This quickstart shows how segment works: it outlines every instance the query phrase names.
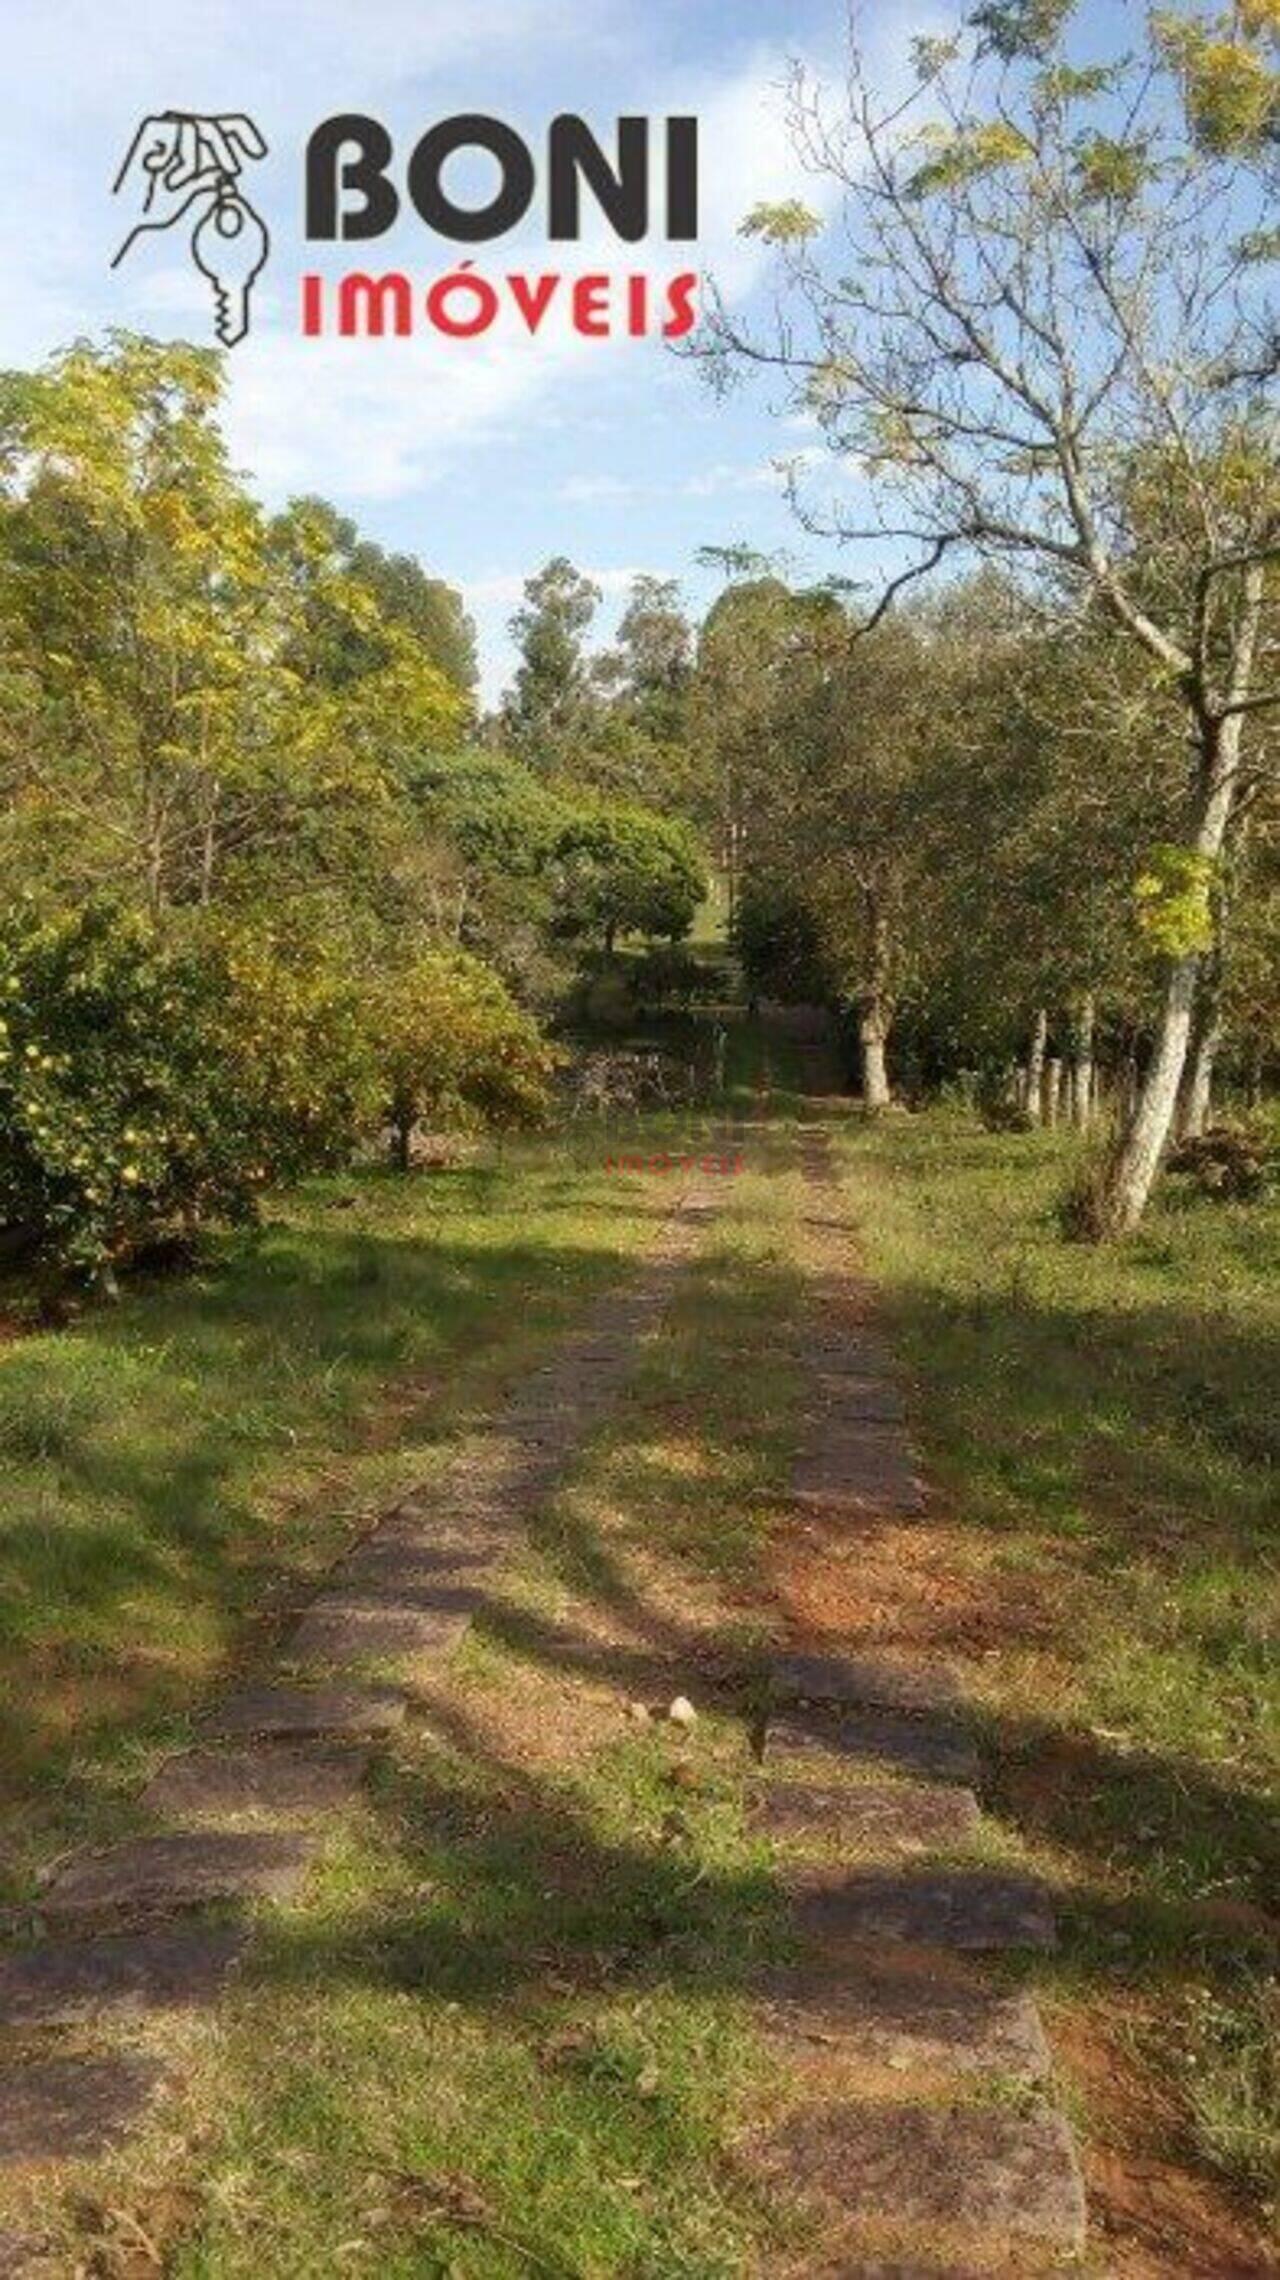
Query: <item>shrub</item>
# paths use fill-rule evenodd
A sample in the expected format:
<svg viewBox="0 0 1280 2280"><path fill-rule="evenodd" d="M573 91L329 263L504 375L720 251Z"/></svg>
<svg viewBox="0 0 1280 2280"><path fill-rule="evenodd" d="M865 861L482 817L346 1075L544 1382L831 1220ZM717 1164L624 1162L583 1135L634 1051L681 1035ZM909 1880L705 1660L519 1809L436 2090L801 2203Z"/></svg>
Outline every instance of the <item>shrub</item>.
<svg viewBox="0 0 1280 2280"><path fill-rule="evenodd" d="M490 967L464 951L430 950L379 982L366 1009L377 1050L383 1108L394 1129L398 1162L407 1169L414 1130L419 1122L455 1130L537 1123L548 1112L556 1053Z"/></svg>
<svg viewBox="0 0 1280 2280"><path fill-rule="evenodd" d="M1110 1190L1111 1155L1107 1145L1097 1144L1084 1152L1058 1204L1057 1217L1062 1234L1069 1242L1096 1243L1109 1232L1108 1201Z"/></svg>
<svg viewBox="0 0 1280 2280"><path fill-rule="evenodd" d="M1265 1193L1273 1170L1270 1147L1262 1133L1231 1125L1217 1125L1195 1137L1178 1142L1168 1157L1168 1170L1190 1175L1200 1193L1232 1200L1253 1200Z"/></svg>
<svg viewBox="0 0 1280 2280"><path fill-rule="evenodd" d="M1024 1102L1020 1101L1008 1070L987 1069L981 1073L973 1091L973 1104L984 1128L994 1133L1026 1133L1033 1129L1033 1119Z"/></svg>
<svg viewBox="0 0 1280 2280"><path fill-rule="evenodd" d="M170 1229L190 1229L209 1215L244 1219L267 1181L286 1179L342 1158L370 1109L371 1073L352 984L313 944L283 948L267 929L188 912L162 923L136 911L101 902L73 913L20 910L0 931L0 1221L22 1230L37 1253L58 1264L98 1274Z"/></svg>

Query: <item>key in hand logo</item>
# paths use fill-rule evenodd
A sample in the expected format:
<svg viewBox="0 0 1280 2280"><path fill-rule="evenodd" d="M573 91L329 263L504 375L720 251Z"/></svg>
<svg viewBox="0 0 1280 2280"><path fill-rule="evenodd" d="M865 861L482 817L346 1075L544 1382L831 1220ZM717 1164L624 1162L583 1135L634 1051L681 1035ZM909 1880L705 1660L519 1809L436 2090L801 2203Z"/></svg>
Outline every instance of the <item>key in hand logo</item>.
<svg viewBox="0 0 1280 2280"><path fill-rule="evenodd" d="M244 162L264 158L268 147L256 124L244 114L201 115L171 111L146 116L135 135L112 187L117 195L127 184L142 191L142 215L116 252L111 265L115 269L141 236L174 228L192 213L191 258L213 286L216 336L223 346L232 347L248 333L250 293L269 251L269 231L239 183Z"/></svg>

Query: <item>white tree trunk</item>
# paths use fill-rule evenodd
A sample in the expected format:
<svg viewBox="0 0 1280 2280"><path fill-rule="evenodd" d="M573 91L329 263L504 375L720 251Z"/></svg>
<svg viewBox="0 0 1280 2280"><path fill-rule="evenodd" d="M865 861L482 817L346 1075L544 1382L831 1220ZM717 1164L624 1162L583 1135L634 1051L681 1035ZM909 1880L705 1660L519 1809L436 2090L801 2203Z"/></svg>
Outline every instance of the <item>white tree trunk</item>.
<svg viewBox="0 0 1280 2280"><path fill-rule="evenodd" d="M1059 1057L1053 1056L1046 1061L1044 1071L1043 1102L1043 1121L1051 1130L1058 1123L1063 1064Z"/></svg>
<svg viewBox="0 0 1280 2280"><path fill-rule="evenodd" d="M1089 991L1081 1001L1076 1028L1071 1085L1071 1112L1073 1124L1080 1130L1087 1130L1092 1122L1095 1086L1094 1064L1095 1004L1093 993Z"/></svg>
<svg viewBox="0 0 1280 2280"><path fill-rule="evenodd" d="M1131 1231L1141 1220L1170 1133L1189 1040L1199 965L1198 955L1193 954L1175 961L1168 976L1155 1047L1109 1180L1103 1216L1104 1231L1117 1234Z"/></svg>
<svg viewBox="0 0 1280 2280"><path fill-rule="evenodd" d="M1033 1027L1026 1072L1026 1110L1032 1122L1038 1124L1042 1121L1044 1069L1048 1027L1047 1009L1041 1007L1036 1013Z"/></svg>
<svg viewBox="0 0 1280 2280"><path fill-rule="evenodd" d="M1179 1121L1180 1137L1195 1138L1203 1134L1210 1119L1214 1070L1222 1039L1222 1022L1215 1008L1198 1027L1184 1082Z"/></svg>
<svg viewBox="0 0 1280 2280"><path fill-rule="evenodd" d="M1132 1231L1141 1220L1172 1129L1189 1046L1201 957L1194 952L1173 960L1168 973L1154 1050L1099 1202L1098 1231L1112 1236ZM1236 796L1241 722L1238 713L1205 731L1201 762L1203 806L1194 852L1215 861L1221 856Z"/></svg>
<svg viewBox="0 0 1280 2280"><path fill-rule="evenodd" d="M889 1107L891 1100L886 1054L888 1023L879 1007L866 1009L859 1017L859 1036L861 1055L862 1093L864 1105L869 1111Z"/></svg>
<svg viewBox="0 0 1280 2280"><path fill-rule="evenodd" d="M863 1103L868 1112L887 1108L892 1101L885 1055L893 1013L890 992L891 950L889 926L883 902L874 887L864 888L864 901L868 935L868 960L866 986L859 1001L859 1026Z"/></svg>

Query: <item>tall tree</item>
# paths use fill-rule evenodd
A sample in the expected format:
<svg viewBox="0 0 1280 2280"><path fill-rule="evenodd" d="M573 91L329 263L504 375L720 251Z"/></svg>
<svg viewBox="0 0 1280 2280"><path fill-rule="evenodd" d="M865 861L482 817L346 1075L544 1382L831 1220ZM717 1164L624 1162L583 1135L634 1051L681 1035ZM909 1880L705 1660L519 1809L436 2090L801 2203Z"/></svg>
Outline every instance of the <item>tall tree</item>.
<svg viewBox="0 0 1280 2280"><path fill-rule="evenodd" d="M382 622L374 597L349 578L301 572L231 469L217 419L222 380L218 358L198 350L117 335L100 347L82 343L38 371L0 378L0 656L23 726L6 744L4 835L14 853L41 851L28 866L48 887L74 893L108 885L137 895L152 907L214 900L233 873L243 883L250 873L278 899L286 877L310 857L312 877L328 869L321 843L350 852L356 820L365 835L391 811L402 747L456 735L467 701L401 625ZM329 669L344 628L368 645L363 673ZM316 641L316 602L322 591L329 619L325 642Z"/></svg>
<svg viewBox="0 0 1280 2280"><path fill-rule="evenodd" d="M547 771L562 767L583 735L593 707L584 641L602 597L600 589L565 557L559 555L525 583L525 602L510 622L522 659L502 714L507 733L522 756Z"/></svg>
<svg viewBox="0 0 1280 2280"><path fill-rule="evenodd" d="M413 555L390 553L360 534L355 524L323 499L309 496L293 500L271 525L271 543L298 583L305 607L304 648L299 660L337 685L359 678L385 664L392 632L408 637L423 658L462 691L473 692L477 674L474 627L455 588L429 575Z"/></svg>
<svg viewBox="0 0 1280 2280"><path fill-rule="evenodd" d="M616 650L607 658L614 684L638 726L656 741L676 741L686 728L686 703L692 671L692 629L681 605L679 582L643 573L634 580L618 628Z"/></svg>
<svg viewBox="0 0 1280 2280"><path fill-rule="evenodd" d="M916 41L917 89L905 98L878 98L856 45L837 110L800 75L794 85L793 122L807 162L835 193L830 232L799 202L759 207L744 226L779 247L785 273L783 323L771 337L746 332L723 304L713 309L704 352L724 370L743 359L783 370L836 458L855 462L875 508L800 509L837 537L893 548L877 615L910 580L968 552L1030 571L1105 612L1177 703L1194 759L1190 788L1169 811L1167 837L1181 859L1166 863L1161 1001L1148 1068L1099 1202L1098 1232L1122 1232L1140 1219L1167 1139L1186 1055L1214 875L1256 776L1245 725L1274 701L1269 571L1280 550L1280 483L1263 393L1278 360L1261 267L1274 245L1266 172L1280 106L1267 52L1274 12L1252 4L1224 17L1155 15L1102 62L1069 54L1070 0L986 0L960 35ZM1134 474L1155 452L1180 495L1173 575L1151 580L1150 514L1135 502Z"/></svg>

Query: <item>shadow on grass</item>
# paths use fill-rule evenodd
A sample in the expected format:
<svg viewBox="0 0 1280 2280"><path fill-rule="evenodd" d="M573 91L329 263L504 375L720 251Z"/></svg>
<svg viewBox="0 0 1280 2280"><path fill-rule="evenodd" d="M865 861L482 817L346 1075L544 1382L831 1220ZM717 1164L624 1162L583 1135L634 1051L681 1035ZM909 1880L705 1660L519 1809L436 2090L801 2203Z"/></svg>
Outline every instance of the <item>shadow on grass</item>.
<svg viewBox="0 0 1280 2280"><path fill-rule="evenodd" d="M741 1989L786 1933L778 1899L757 1852L739 1830L726 1858L696 1843L701 1814L717 1837L742 1780L710 1766L705 1799L670 1788L661 1729L609 1751L621 1795L630 1785L649 1836L602 1837L599 1816L561 1779L496 1754L447 1692L424 1690L418 1704L441 1749L425 1770L401 1766L376 1794L381 1839L444 1897L424 1911L282 1932L275 1969L382 1975L451 2000L489 2005L537 1988L548 1972L602 1978L660 1976L706 1989ZM1267 1953L1266 1903L1277 1824L1249 1769L1216 1764L1180 1748L1143 1747L1067 1721L1012 1708L982 1719L990 1810L1063 1866L1054 1881L1064 1926L1063 1977L1093 1988L1211 1983L1227 1991ZM485 1592L476 1617L479 1633L551 1678L587 1679L629 1698L692 1673L711 1714L752 1723L760 1705L760 1658L652 1604L609 1539L577 1511L532 1526L546 1558L584 1610L581 1628ZM734 1387L731 1372L699 1419L703 1448L697 1491L707 1507L731 1508L743 1492L743 1437L750 1434L751 1388ZM690 1482L650 1452L609 1481L633 1537L653 1511L678 1514ZM703 1288L723 1322L776 1320L785 1303L784 1277L761 1267L747 1274L706 1269ZM1018 1328L1031 1333L1025 1367L1052 1414L1034 1358L1052 1326L998 1310L983 1327L1006 1361ZM1144 1539L1120 1513L1108 1547L1087 1546L1085 1566L1105 1572L1144 1551ZM694 1584L720 1575L690 1529L678 1529L679 1553ZM1090 1381L1102 1401L1114 1383L1114 1357L1096 1340L1090 1351ZM1126 1352L1145 1353L1152 1324L1128 1320L1116 1332ZM1210 1665L1222 1662L1221 1621L1196 1642ZM929 1294L928 1334L954 1334L934 1293ZM957 1398L969 1416L977 1396L972 1388ZM757 1453L768 1420L755 1419ZM1071 1322L1051 1328L1059 1345ZM1228 1624L1227 1660L1238 1643Z"/></svg>
<svg viewBox="0 0 1280 2280"><path fill-rule="evenodd" d="M0 1390L0 1678L8 1702L0 1711L7 1779L61 1794L73 1813L93 1790L84 1763L110 1734L151 1717L173 1718L219 1681L272 1590L337 1550L343 1518L314 1507L315 1474L324 1464L468 1430L481 1403L538 1339L627 1272L626 1251L609 1249L585 1218L581 1242L530 1241L514 1203L509 1220L487 1243L459 1241L444 1224L422 1236L318 1225L231 1241L223 1262L184 1284L134 1297L79 1332L28 1341L6 1355ZM297 1507L268 1501L273 1479Z"/></svg>

